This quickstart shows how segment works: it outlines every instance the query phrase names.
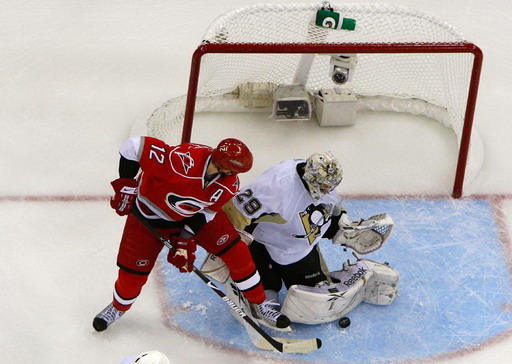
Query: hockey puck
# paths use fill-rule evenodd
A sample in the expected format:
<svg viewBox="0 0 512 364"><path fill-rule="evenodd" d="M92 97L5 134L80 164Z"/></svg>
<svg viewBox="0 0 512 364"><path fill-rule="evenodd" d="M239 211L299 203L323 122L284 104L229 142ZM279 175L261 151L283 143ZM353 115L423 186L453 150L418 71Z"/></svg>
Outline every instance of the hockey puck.
<svg viewBox="0 0 512 364"><path fill-rule="evenodd" d="M347 317L343 317L339 319L338 323L339 327L343 328L347 328L351 323L350 319Z"/></svg>

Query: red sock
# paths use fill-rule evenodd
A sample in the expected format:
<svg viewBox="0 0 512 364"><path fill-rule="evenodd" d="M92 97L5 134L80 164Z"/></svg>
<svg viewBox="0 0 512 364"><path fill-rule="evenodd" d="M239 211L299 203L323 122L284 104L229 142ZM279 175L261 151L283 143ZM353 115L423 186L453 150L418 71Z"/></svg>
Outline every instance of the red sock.
<svg viewBox="0 0 512 364"><path fill-rule="evenodd" d="M240 241L227 251L220 256L223 260L230 271L230 275L239 288L244 294L250 303L262 303L266 298L259 274L253 261L249 250L246 244Z"/></svg>
<svg viewBox="0 0 512 364"><path fill-rule="evenodd" d="M150 275L143 275L131 273L121 269L119 269L117 282L116 280L115 285L113 301L113 304L115 308L121 311L125 311L129 310L136 299L140 293L149 276Z"/></svg>

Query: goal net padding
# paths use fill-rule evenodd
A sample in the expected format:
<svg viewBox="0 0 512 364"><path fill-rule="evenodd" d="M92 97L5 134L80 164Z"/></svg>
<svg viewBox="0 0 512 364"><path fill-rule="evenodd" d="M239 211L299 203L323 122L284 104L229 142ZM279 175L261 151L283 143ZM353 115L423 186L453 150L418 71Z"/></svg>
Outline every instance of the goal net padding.
<svg viewBox="0 0 512 364"><path fill-rule="evenodd" d="M272 103L276 89L283 85L302 85L311 99L313 119L323 90L348 93L354 102L349 103L356 111L363 110L406 112L434 119L453 130L457 137L459 152L452 195L457 198L462 196L464 180L470 181L476 177L483 160L482 142L473 125L473 119L483 54L477 46L469 42L452 26L430 14L401 6L385 4L345 4L341 5L314 3L315 4L252 5L229 12L216 19L207 30L202 43L193 54L189 86L187 95L171 99L152 113L146 124L148 135L155 136L174 144L190 141L194 112L228 112L263 111L274 112ZM357 57L350 80L343 84L334 84L330 70L332 57L341 54ZM355 30L331 29L315 25L315 14L326 8L356 22ZM256 92L247 94L247 88Z"/></svg>

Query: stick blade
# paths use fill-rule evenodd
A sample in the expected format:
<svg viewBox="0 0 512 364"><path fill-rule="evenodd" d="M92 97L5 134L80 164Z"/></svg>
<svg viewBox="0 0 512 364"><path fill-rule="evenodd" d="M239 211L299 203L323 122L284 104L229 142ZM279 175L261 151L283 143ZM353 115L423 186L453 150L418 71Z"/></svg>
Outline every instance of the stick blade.
<svg viewBox="0 0 512 364"><path fill-rule="evenodd" d="M322 342L319 338L305 339L293 339L274 337L273 339L283 344L283 353L295 353L306 354L318 349L322 346ZM255 342L254 341L255 346L262 350L277 351L268 341L261 339Z"/></svg>
<svg viewBox="0 0 512 364"><path fill-rule="evenodd" d="M270 337L276 342L272 343L259 334L249 325L243 321L243 324L253 345L262 350L286 353L299 353L306 354L320 348L322 344L321 340L317 338L307 339L293 339L274 337ZM280 349L276 348L277 345Z"/></svg>

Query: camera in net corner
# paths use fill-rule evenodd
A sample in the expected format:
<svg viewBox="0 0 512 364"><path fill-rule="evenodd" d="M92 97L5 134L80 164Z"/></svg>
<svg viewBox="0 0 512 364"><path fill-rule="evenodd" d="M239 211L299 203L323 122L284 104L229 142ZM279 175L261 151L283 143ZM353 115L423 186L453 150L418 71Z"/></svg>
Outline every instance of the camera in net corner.
<svg viewBox="0 0 512 364"><path fill-rule="evenodd" d="M331 56L330 63L330 74L332 81L336 84L341 85L352 80L355 67L357 60L356 55L341 54Z"/></svg>

